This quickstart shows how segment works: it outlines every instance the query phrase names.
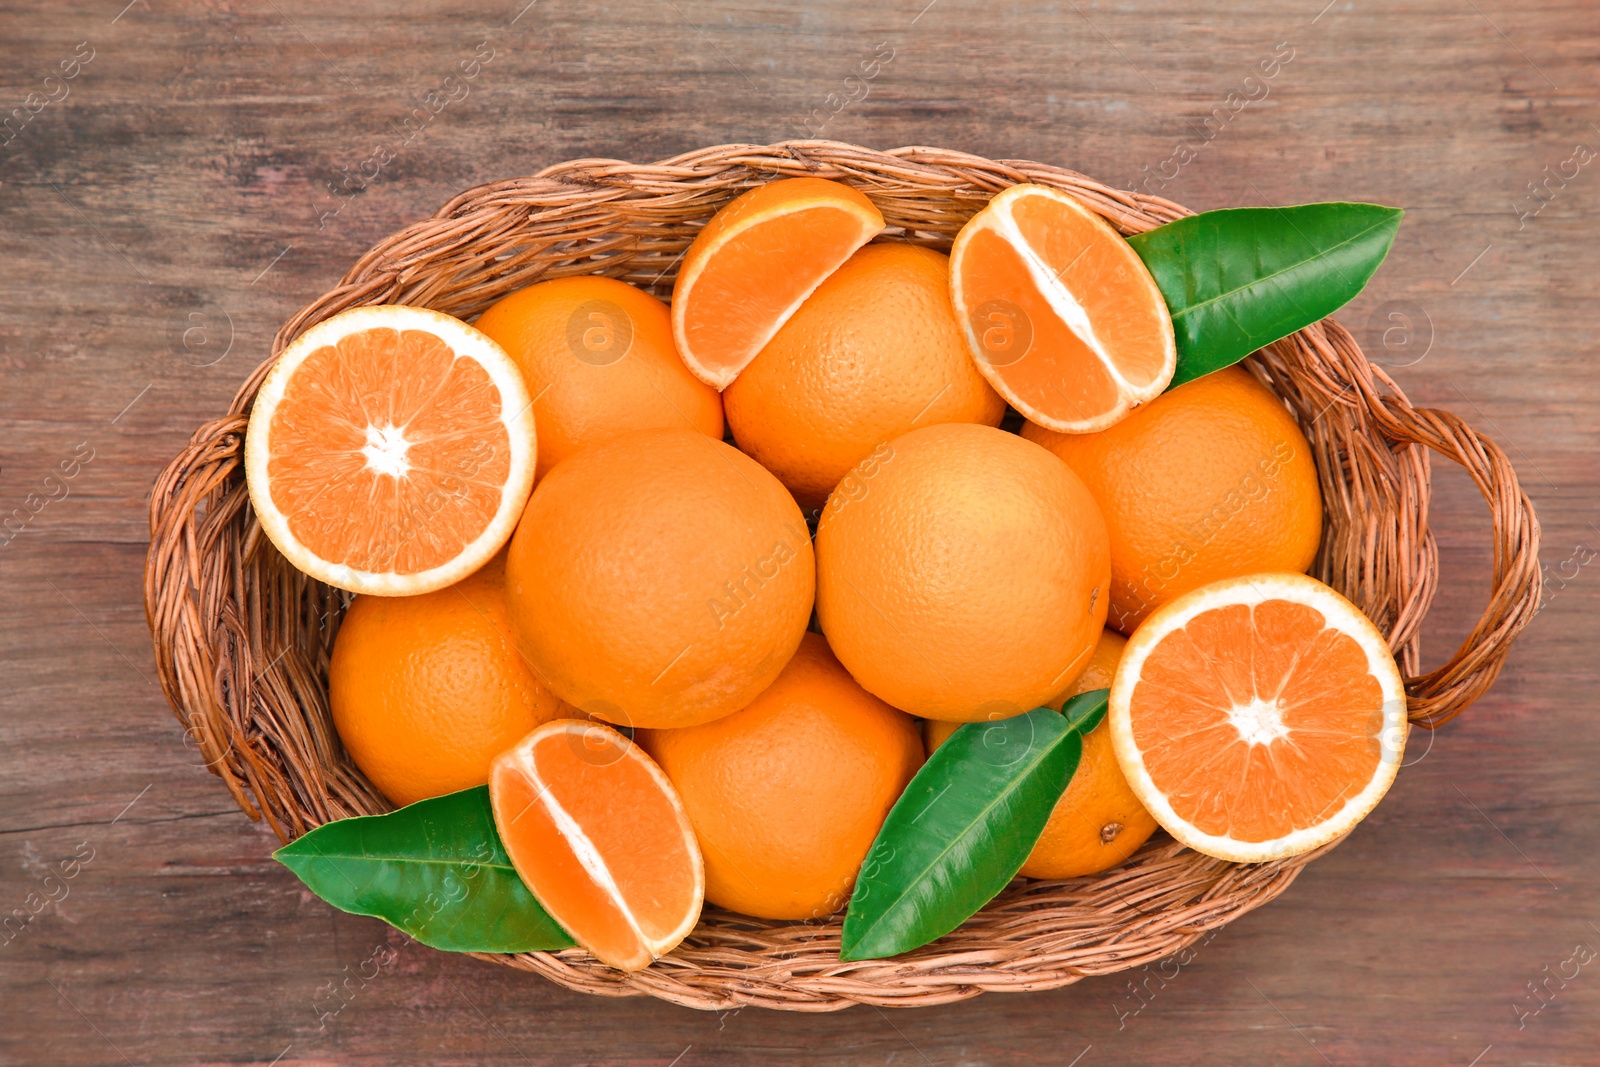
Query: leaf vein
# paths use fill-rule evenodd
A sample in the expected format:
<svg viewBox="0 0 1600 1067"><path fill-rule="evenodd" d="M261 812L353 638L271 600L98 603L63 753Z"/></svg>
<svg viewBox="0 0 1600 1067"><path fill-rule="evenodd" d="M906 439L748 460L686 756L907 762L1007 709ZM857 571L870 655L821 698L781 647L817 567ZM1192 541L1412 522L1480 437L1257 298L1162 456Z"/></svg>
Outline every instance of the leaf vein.
<svg viewBox="0 0 1600 1067"><path fill-rule="evenodd" d="M1316 255L1298 260L1286 267L1268 274L1258 276L1245 283L1219 293L1196 303L1192 303L1172 316L1175 322L1212 305L1264 285L1278 278L1301 270L1331 256L1338 251L1358 241L1389 223L1391 219L1385 219L1338 243L1320 250Z"/></svg>

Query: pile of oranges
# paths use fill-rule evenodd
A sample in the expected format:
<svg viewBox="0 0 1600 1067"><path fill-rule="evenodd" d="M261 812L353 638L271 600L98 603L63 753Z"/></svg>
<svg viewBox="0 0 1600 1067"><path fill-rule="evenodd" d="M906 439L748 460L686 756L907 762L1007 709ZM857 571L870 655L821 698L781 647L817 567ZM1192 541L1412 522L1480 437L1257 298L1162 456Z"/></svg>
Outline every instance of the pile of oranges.
<svg viewBox="0 0 1600 1067"><path fill-rule="evenodd" d="M1025 184L1002 193L960 233L950 255L882 236L884 216L856 189L804 177L754 188L716 214L684 255L670 306L617 279L587 275L540 282L503 296L472 325L401 305L355 309L314 326L287 349L257 397L247 440L248 488L265 533L298 568L358 595L341 623L328 673L331 714L350 759L396 805L489 783L498 829L519 872L548 911L597 957L624 969L645 966L688 934L704 901L754 916L795 921L838 913L887 814L924 761L961 723L998 720L1111 687L1111 716L1085 739L1083 759L1021 874L1051 879L1086 875L1123 863L1161 826L1215 854L1254 860L1347 829L1392 779L1390 752L1371 755L1327 725L1363 715L1392 726L1399 679L1376 631L1333 592L1306 578L1323 528L1319 483L1309 444L1281 402L1243 368L1231 367L1167 391L1177 356L1163 298L1128 243L1069 195ZM1285 786L1273 742L1292 735L1298 778ZM1235 760L1243 785L1196 791Z"/></svg>

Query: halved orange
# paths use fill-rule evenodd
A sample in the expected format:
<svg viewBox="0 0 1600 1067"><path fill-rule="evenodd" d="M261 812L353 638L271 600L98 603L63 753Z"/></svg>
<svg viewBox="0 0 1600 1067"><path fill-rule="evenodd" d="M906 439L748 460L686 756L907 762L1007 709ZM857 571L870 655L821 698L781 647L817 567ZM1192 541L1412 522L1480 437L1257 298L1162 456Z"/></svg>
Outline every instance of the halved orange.
<svg viewBox="0 0 1600 1067"><path fill-rule="evenodd" d="M671 305L674 336L681 357L694 375L720 390L726 388L760 351L819 284L885 227L883 216L862 193L837 181L806 177L777 181L749 190L715 213L685 253L676 281Z"/></svg>
<svg viewBox="0 0 1600 1067"><path fill-rule="evenodd" d="M1407 734L1406 703L1401 677L1383 635L1353 604L1329 587L1303 574L1273 573L1221 580L1178 597L1153 613L1131 637L1110 691L1108 716L1114 749L1130 786L1158 823L1179 841L1209 856L1239 862L1275 860L1312 850L1345 834L1376 805L1397 775Z"/></svg>
<svg viewBox="0 0 1600 1067"><path fill-rule="evenodd" d="M519 370L501 347L474 327L432 310L396 305L353 308L311 327L286 348L257 393L248 427L244 456L249 494L263 531L293 565L325 583L359 593L410 596L445 587L476 571L509 540L531 490L537 452L530 398Z"/></svg>
<svg viewBox="0 0 1600 1067"><path fill-rule="evenodd" d="M597 722L567 719L546 723L493 761L488 785L496 826L515 869L542 906L579 943L600 961L627 972L642 969L680 943L698 921L704 894L704 868L698 844L677 793L655 762L621 733Z"/></svg>
<svg viewBox="0 0 1600 1067"><path fill-rule="evenodd" d="M1134 407L1159 395L1169 384L1177 364L1171 319L1162 294L1133 248L1103 219L1067 193L1026 183L1002 191L959 232L951 251L952 302L978 367L995 389L1029 420L1061 432L1092 432L1113 425Z"/></svg>

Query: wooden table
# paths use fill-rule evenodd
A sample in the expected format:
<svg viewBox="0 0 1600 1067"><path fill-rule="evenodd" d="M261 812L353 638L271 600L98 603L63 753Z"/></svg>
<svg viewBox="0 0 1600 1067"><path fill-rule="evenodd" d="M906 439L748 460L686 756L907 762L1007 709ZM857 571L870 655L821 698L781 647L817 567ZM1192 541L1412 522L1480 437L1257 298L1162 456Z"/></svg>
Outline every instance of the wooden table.
<svg viewBox="0 0 1600 1067"><path fill-rule="evenodd" d="M1600 889L1600 726L1592 713L1597 684L1596 445L1600 163L1576 163L1600 149L1600 27L1590 0L1430 0L1387 6L1313 0L1212 5L1065 3L734 4L707 0L581 4L567 0L317 4L294 0L66 5L10 2L0 23L6 126L0 153L0 516L27 516L0 544L0 912L24 911L0 942L0 1062L8 1064L350 1063L753 1064L1594 1064L1600 1056L1600 959ZM156 687L139 592L151 479L197 424L222 410L287 315L332 284L369 244L473 184L588 155L648 160L706 144L815 135L879 146L931 144L1058 163L1202 208L1350 198L1402 205L1409 212L1389 263L1342 317L1417 402L1453 408L1494 434L1514 460L1542 515L1549 596L1491 695L1431 740L1421 734L1395 790L1343 847L1311 867L1284 898L1216 934L1175 974L1094 979L1050 994L992 995L938 1010L702 1014L643 999L590 999L507 970L411 945L335 1014L326 990L398 935L323 905L269 858L275 839L240 813L185 739ZM1465 478L1439 464L1435 503L1445 576L1428 629L1427 658L1437 663L1466 631L1488 588L1485 512ZM427 123L404 122L465 58L481 72ZM332 194L383 142L403 146L354 197ZM864 98L843 81L874 55L883 61Z"/></svg>

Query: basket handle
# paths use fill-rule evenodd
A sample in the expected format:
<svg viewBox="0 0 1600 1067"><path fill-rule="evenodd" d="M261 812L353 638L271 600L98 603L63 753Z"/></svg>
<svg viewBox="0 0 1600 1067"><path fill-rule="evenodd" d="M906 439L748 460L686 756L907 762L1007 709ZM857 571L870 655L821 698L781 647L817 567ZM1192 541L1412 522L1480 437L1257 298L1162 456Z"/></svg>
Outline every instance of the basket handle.
<svg viewBox="0 0 1600 1067"><path fill-rule="evenodd" d="M1414 408L1401 397L1381 395L1371 411L1384 434L1395 442L1420 444L1463 467L1481 493L1491 514L1493 555L1492 590L1487 607L1469 635L1445 664L1429 672L1405 680L1411 722L1430 729L1452 720L1493 684L1509 653L1514 638L1539 611L1543 579L1539 562L1540 525L1531 501L1521 487L1514 468L1498 445L1453 413L1438 409Z"/></svg>

